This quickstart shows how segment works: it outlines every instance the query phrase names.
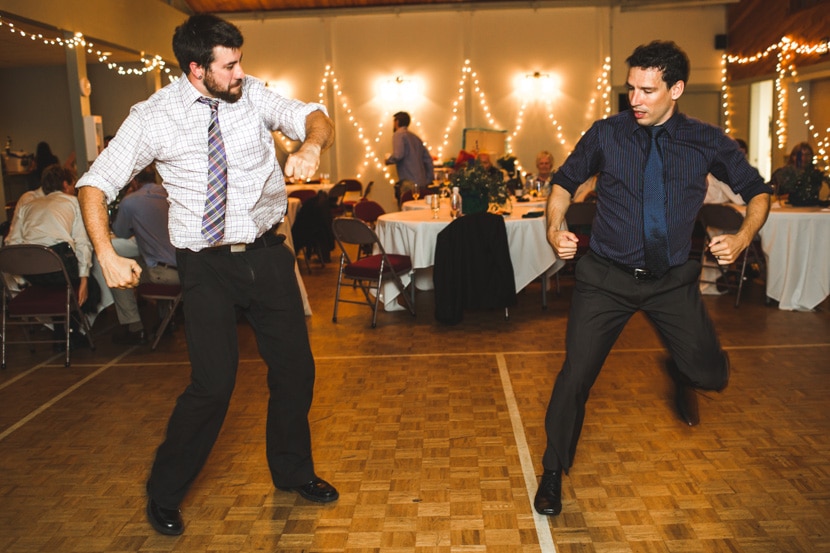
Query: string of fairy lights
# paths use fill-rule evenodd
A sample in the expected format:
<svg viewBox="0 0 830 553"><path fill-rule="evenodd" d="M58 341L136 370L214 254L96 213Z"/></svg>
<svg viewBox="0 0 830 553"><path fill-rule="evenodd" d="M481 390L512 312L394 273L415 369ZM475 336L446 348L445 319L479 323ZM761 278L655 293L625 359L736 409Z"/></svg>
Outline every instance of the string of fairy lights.
<svg viewBox="0 0 830 553"><path fill-rule="evenodd" d="M824 130L824 135L813 123L810 118L809 102L803 85L799 83L795 60L796 56L824 55L830 51L830 43L827 39L815 44L802 44L786 35L776 43L769 46L764 50L748 56L722 55L722 72L721 83L723 112L726 132L732 132L728 70L729 64L745 65L763 60L774 54L776 55L776 76L774 84L776 95L776 110L775 127L776 143L779 150L785 149L788 140L789 98L790 89L789 83L795 83L796 92L802 107L805 126L810 136L816 144L815 160L816 164L823 163L823 171L830 171L830 127Z"/></svg>
<svg viewBox="0 0 830 553"><path fill-rule="evenodd" d="M803 44L787 36L752 55L722 55L721 92L725 131L729 134L733 131L728 68L731 64L741 65L755 63L776 54L776 76L775 80L776 102L775 132L777 148L785 149L788 138L789 83L794 83L803 112L805 126L816 145L816 162L823 162L825 171L830 170L830 127L821 132L810 119L809 102L803 85L799 83L795 60L797 56L824 55L830 50L830 41L826 40L813 44ZM79 31L70 38L47 36L40 32L28 31L0 15L0 32L7 31L23 40L68 49L83 48L87 53L96 55L99 62L121 75L142 75L155 71L163 73L172 81L175 77L160 55L141 55L138 68L108 61L112 53L98 48ZM392 183L393 177L379 154L381 141L390 116L388 110L383 112L374 137L357 121L331 65L326 65L319 90L319 101L324 104L327 87L331 86L336 99L364 146L364 157L358 169L358 179L373 165ZM427 147L436 159L442 160L449 145L451 134L458 122L468 85L472 87L473 100L478 104L491 128L500 128L490 109L477 72L473 68L469 59L461 66L457 97L453 100L450 118L434 148L427 142ZM611 115L610 58L606 57L596 83L596 90L587 107L588 115L594 117L599 106L602 119ZM543 105L557 142L565 148L569 149L564 130L556 118L552 98L544 98ZM530 100L523 99L516 116L512 130L506 141L506 153L512 155L512 144L522 131L525 117L530 106ZM286 149L290 150L290 141L282 136Z"/></svg>
<svg viewBox="0 0 830 553"><path fill-rule="evenodd" d="M360 179L373 167L382 173L384 177L391 185L396 181L379 152L385 147L384 128L388 127L391 116L388 110L384 110L373 135L359 122L343 92L342 86L331 65L326 65L320 83L318 94L318 102L324 104L330 86L337 103L363 146L363 157L355 174L356 178ZM452 134L460 118L460 114L468 88L472 87L472 96L491 128L500 128L490 108L478 74L474 69L470 60L465 60L460 70L460 75L457 85L457 94L451 105L449 120L440 134L440 138L434 146L426 140L425 145L436 160L444 160L450 146ZM611 115L610 58L606 57L596 82L596 91L589 104L590 116L595 117L596 106L600 107L602 119ZM565 132L554 113L552 100L546 98L543 103L546 111L546 116L552 126L557 140L563 147L568 148L569 143L565 137ZM513 126L513 131L506 137L506 154L512 155L512 143L521 133L526 112L530 101L525 99L522 103ZM287 152L292 151L292 141L286 137L278 134L278 139L282 141L282 149ZM516 170L523 171L522 167L517 159ZM421 129L420 121L415 121L415 127Z"/></svg>
<svg viewBox="0 0 830 553"><path fill-rule="evenodd" d="M151 56L141 55L139 61L142 65L138 67L131 67L113 62L108 62L111 52L95 48L93 42L87 40L82 33L77 32L69 39L58 36L46 36L42 33L24 30L11 21L0 16L0 31L4 30L18 37L22 40L69 49L84 49L87 53L96 55L99 63L106 63L107 68L115 71L121 75L143 75L150 72L159 71L169 76L171 71L161 56L157 55Z"/></svg>

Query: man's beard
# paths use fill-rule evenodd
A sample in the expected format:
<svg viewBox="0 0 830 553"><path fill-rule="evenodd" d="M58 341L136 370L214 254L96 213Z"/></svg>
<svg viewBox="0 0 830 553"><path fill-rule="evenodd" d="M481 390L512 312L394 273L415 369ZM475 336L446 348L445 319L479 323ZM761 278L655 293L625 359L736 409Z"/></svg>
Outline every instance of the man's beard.
<svg viewBox="0 0 830 553"><path fill-rule="evenodd" d="M233 103L240 99L242 94L242 80L236 81L239 85L238 91L233 91L229 88L225 89L220 88L212 76L212 72L206 71L204 79L204 86L213 97L218 98L229 103Z"/></svg>

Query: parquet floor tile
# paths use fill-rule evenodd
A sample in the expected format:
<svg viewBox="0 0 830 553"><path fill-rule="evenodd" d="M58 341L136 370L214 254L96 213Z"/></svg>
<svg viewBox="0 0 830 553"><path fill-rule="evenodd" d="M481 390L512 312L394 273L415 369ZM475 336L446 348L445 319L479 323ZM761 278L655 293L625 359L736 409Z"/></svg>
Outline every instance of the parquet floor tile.
<svg viewBox="0 0 830 553"><path fill-rule="evenodd" d="M563 280L562 295L549 294L549 309L541 311L538 282L522 293L507 322L499 310L466 313L464 323L449 328L433 321L433 294L419 291L415 319L405 312L379 313L377 329L370 328L370 311L363 306L342 305L337 324L331 322L336 267L332 264L304 277L315 314L307 320L318 369L311 419L317 473L339 487L340 500L320 506L272 487L264 453L265 372L248 325L240 320L240 364L237 385L225 425L207 464L182 506L187 531L180 537L158 536L145 521L144 481L176 398L188 381L189 366L181 326L156 349L117 347L110 341L115 314L107 310L94 325L97 349L76 351L69 369L49 350L12 346L7 369L0 373L0 552L169 552L391 553L520 552L753 553L830 551L830 301L813 313L789 313L764 305L762 284L752 283L737 310L729 296L704 299L734 365L730 386L721 393L699 393L702 423L693 429L678 423L672 409L670 381L661 368L665 355L659 339L644 317L635 316L620 337L592 391L575 465L563 481L563 513L554 519L535 515L531 506L545 443L544 415L551 388L563 359L570 283Z"/></svg>

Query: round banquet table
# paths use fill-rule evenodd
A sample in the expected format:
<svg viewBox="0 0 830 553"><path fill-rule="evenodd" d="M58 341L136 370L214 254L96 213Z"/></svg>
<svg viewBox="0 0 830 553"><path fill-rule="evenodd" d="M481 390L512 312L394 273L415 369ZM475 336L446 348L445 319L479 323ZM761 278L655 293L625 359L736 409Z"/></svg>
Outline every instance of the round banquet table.
<svg viewBox="0 0 830 553"><path fill-rule="evenodd" d="M782 206L776 202L772 207L766 222L759 232L766 261L766 295L779 302L779 309L797 311L812 311L830 295L830 209L816 206L804 207ZM745 206L733 206L741 212L745 212Z"/></svg>
<svg viewBox="0 0 830 553"><path fill-rule="evenodd" d="M438 218L434 220L431 210L415 208L386 214L379 217L376 224L376 232L387 253L407 255L411 258L415 272L415 287L420 290L433 290L432 270L438 233L452 221L447 199L442 199ZM504 218L517 293L535 279L544 275L550 276L564 266L564 262L556 257L546 238L546 220L544 216L523 219L522 215L532 211L543 212L543 206L514 204L512 213ZM387 311L403 309L397 302L399 291L393 282L386 282L382 289L382 300ZM410 282L410 277L401 278L405 286ZM420 198L411 203L424 203Z"/></svg>

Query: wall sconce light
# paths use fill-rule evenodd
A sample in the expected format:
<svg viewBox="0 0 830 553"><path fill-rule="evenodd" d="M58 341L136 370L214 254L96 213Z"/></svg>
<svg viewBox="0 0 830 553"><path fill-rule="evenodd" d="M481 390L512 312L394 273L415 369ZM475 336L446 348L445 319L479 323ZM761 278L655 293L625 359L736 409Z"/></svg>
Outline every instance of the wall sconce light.
<svg viewBox="0 0 830 553"><path fill-rule="evenodd" d="M559 85L559 80L555 75L534 71L536 72L526 74L518 80L517 89L522 99L526 101L539 100L549 100L553 96L558 95Z"/></svg>
<svg viewBox="0 0 830 553"><path fill-rule="evenodd" d="M384 105L392 109L399 109L410 110L422 101L422 87L418 80L400 76L393 77L395 78L385 80L380 87L380 96Z"/></svg>

